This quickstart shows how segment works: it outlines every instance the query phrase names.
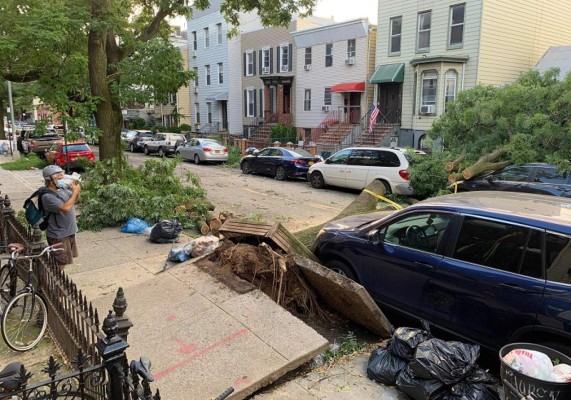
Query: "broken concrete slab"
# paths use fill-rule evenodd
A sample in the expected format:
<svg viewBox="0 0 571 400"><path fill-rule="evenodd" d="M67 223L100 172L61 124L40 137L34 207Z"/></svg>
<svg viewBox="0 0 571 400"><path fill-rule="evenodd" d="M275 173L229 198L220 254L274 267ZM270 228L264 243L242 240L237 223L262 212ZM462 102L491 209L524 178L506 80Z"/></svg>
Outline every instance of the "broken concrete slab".
<svg viewBox="0 0 571 400"><path fill-rule="evenodd" d="M384 338L390 337L391 333L391 324L363 286L325 267L320 264L299 255L295 255L294 259L306 279L325 301L338 312Z"/></svg>

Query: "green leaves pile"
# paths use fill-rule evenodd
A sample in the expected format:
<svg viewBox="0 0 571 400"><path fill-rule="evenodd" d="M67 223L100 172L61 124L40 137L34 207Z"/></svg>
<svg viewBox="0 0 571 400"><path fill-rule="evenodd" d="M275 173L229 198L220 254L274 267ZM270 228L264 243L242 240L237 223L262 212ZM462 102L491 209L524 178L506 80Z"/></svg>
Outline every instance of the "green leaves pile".
<svg viewBox="0 0 571 400"><path fill-rule="evenodd" d="M144 165L137 168L131 166L123 160L121 164L114 159L96 163L94 167L83 174L83 180L78 221L79 228L85 230L99 230L105 227L114 227L122 225L130 218L135 217L144 220L150 224L154 224L164 219L176 219L186 228L194 228L197 218L202 218L212 206L206 199L206 191L200 186L199 177L188 171L180 179L175 173L179 160L153 159L147 160Z"/></svg>

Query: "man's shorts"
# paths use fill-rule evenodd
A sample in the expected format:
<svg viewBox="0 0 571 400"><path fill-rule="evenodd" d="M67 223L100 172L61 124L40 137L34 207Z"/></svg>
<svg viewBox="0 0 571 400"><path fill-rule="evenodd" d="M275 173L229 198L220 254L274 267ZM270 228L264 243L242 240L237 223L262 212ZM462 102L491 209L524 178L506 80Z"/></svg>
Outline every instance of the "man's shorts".
<svg viewBox="0 0 571 400"><path fill-rule="evenodd" d="M63 243L63 247L64 251L57 251L50 254L55 258L58 265L64 265L73 263L73 258L78 256L78 250L75 238L75 234L62 238L52 238L48 237L47 240L48 244L51 245L57 243Z"/></svg>

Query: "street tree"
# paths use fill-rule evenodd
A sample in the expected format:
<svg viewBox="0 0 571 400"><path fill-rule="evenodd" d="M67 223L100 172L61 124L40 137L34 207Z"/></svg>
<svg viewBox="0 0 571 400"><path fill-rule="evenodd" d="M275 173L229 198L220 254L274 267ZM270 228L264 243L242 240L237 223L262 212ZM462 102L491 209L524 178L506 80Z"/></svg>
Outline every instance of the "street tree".
<svg viewBox="0 0 571 400"><path fill-rule="evenodd" d="M17 82L40 81L44 88L41 98L71 119L76 115L87 116L93 112L100 132L100 159L121 158L120 131L122 121L122 105L132 102L163 101L169 93L175 92L193 78L192 73L185 70L179 50L173 47L168 40L170 29L166 20L178 16L191 18L193 9L203 10L209 8L210 0L195 0L191 8L186 1L172 0L74 0L5 0L0 8L3 14L0 29L6 34L0 37L0 52L6 55L0 63L0 74L6 79ZM294 15L308 15L318 0L222 0L217 2L231 27L230 34L237 34L241 13L256 12L264 25L286 26Z"/></svg>

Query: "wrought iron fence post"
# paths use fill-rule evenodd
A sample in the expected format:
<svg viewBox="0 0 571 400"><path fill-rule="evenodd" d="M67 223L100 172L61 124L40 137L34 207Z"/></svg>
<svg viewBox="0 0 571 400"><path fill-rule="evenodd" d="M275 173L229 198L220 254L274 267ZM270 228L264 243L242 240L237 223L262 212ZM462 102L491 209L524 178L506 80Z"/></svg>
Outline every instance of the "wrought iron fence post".
<svg viewBox="0 0 571 400"><path fill-rule="evenodd" d="M96 346L103 360L109 376L109 387L108 400L128 400L125 396L124 387L128 371L127 359L125 352L129 345L117 333L117 323L113 311L110 310L103 323L102 329L106 336L104 339L100 339Z"/></svg>
<svg viewBox="0 0 571 400"><path fill-rule="evenodd" d="M119 287L117 291L116 297L113 303L113 309L116 315L117 329L117 333L123 340L127 341L129 330L133 325L128 316L124 314L127 308L127 302L124 293L123 288Z"/></svg>

